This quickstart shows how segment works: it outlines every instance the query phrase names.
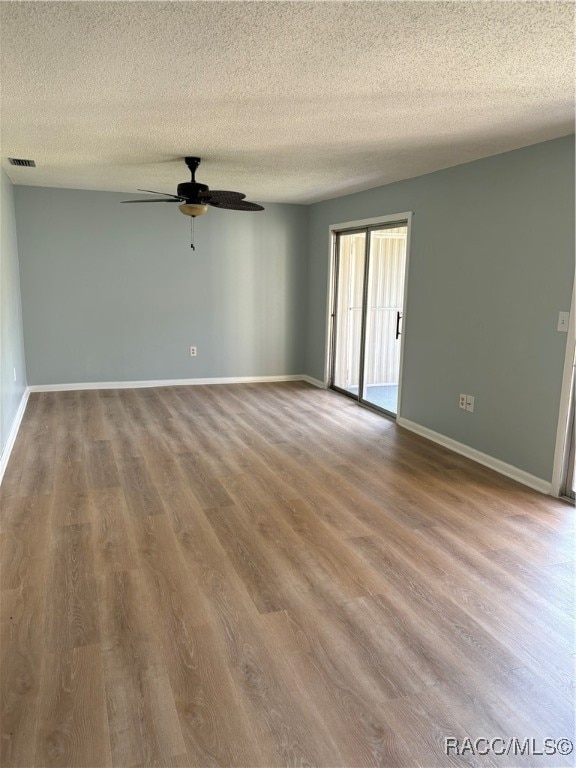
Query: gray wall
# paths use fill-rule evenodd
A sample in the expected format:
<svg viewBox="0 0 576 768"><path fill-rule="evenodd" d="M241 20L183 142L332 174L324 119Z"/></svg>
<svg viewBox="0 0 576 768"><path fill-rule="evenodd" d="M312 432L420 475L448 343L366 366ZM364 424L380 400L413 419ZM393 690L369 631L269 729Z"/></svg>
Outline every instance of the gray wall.
<svg viewBox="0 0 576 768"><path fill-rule="evenodd" d="M16 226L14 208L13 187L5 173L0 170L0 456L4 450L23 394L26 387L26 376L22 328L22 318ZM13 369L16 369L16 381L14 381Z"/></svg>
<svg viewBox="0 0 576 768"><path fill-rule="evenodd" d="M558 310L569 310L574 271L574 137L570 136L310 207L308 281L309 285L307 374L320 379L324 378L328 265L328 229L330 224L414 210L406 318L402 416L547 480L551 480L566 339L566 334L556 332ZM476 395L474 415L458 409L458 395L462 392Z"/></svg>
<svg viewBox="0 0 576 768"><path fill-rule="evenodd" d="M119 201L138 197L131 194L17 186L16 201L24 313L24 328L29 384L41 384L212 377L300 374L304 368L305 281L308 213L306 207L268 204L262 213L211 210L195 222L196 251L190 249L190 221L172 204L121 205ZM198 358L189 357L189 346L198 346Z"/></svg>

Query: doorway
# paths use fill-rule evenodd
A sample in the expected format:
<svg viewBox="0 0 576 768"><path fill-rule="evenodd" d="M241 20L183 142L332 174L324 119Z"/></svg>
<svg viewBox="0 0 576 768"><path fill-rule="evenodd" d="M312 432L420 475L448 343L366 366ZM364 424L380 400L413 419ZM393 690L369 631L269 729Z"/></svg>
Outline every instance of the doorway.
<svg viewBox="0 0 576 768"><path fill-rule="evenodd" d="M565 484L563 494L568 498L576 501L576 486L575 469L576 459L574 425L574 396L573 394L572 405L572 411L569 435L570 440L566 467Z"/></svg>
<svg viewBox="0 0 576 768"><path fill-rule="evenodd" d="M332 388L393 417L398 415L401 390L401 365L405 294L405 284L408 250L409 220L395 218L395 220L357 228L334 231L334 292L332 304L332 346L330 384Z"/></svg>
<svg viewBox="0 0 576 768"><path fill-rule="evenodd" d="M576 479L575 475L576 453L575 414L575 401L576 397L575 386L575 373L573 366L572 373L572 381L567 435L565 455L565 464L563 472L563 481L560 495L572 500L576 500Z"/></svg>

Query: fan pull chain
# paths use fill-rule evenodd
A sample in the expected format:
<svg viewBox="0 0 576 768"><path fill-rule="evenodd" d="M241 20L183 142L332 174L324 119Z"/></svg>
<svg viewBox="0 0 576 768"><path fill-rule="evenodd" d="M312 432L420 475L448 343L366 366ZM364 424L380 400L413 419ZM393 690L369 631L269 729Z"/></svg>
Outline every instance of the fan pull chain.
<svg viewBox="0 0 576 768"><path fill-rule="evenodd" d="M191 249L195 251L194 238L194 225L195 217L190 217L191 219Z"/></svg>

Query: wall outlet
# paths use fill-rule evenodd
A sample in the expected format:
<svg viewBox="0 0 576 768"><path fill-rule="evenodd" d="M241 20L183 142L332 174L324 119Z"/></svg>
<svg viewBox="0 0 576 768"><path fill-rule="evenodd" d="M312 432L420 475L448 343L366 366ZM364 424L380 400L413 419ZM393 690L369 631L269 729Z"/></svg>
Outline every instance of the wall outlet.
<svg viewBox="0 0 576 768"><path fill-rule="evenodd" d="M475 397L471 395L467 395L466 398L466 410L470 412L474 412L474 409Z"/></svg>
<svg viewBox="0 0 576 768"><path fill-rule="evenodd" d="M459 408L462 409L466 409L467 401L467 395L465 394L460 394L459 399Z"/></svg>
<svg viewBox="0 0 576 768"><path fill-rule="evenodd" d="M560 332L567 332L569 324L569 312L564 311L560 311L559 313L557 329Z"/></svg>
<svg viewBox="0 0 576 768"><path fill-rule="evenodd" d="M193 357L197 356L197 347L195 346L191 346L190 349L190 356Z"/></svg>

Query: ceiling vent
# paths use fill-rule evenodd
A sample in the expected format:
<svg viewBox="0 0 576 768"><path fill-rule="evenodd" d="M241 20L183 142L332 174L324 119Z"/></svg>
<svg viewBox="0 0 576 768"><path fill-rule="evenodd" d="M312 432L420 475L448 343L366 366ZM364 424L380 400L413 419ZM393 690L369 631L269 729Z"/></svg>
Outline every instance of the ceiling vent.
<svg viewBox="0 0 576 768"><path fill-rule="evenodd" d="M8 158L10 164L15 166L28 167L36 167L35 161L27 159L12 158Z"/></svg>

